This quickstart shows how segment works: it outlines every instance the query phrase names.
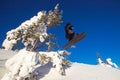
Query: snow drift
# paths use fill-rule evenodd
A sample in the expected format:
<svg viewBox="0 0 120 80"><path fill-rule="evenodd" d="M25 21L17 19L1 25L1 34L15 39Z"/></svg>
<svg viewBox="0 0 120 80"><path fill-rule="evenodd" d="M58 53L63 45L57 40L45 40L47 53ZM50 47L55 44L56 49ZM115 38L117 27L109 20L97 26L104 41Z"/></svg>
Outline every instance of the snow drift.
<svg viewBox="0 0 120 80"><path fill-rule="evenodd" d="M36 77L40 79L37 80L90 80L88 79L95 80L120 80L120 70L115 68L99 65L91 65L79 63L73 63L71 62L69 66L65 67L64 66L65 71L65 75L63 75L59 74L55 68L54 68L50 62L46 64L45 65L40 67L40 65L36 66L37 67L36 69L37 73L35 73L40 75ZM4 65L6 60L10 58L11 59L12 59L16 56L17 52L10 51L4 50L0 50L0 66L1 64L0 69L0 78L4 77L3 78L6 76L3 77L3 75L9 72L8 69L6 69ZM17 59L19 62L20 58L22 58L21 56L17 56L17 57L14 62L17 62ZM24 60L28 61L33 59L29 57L28 57L26 58L29 58ZM36 63L32 63L33 65L37 63L37 61L36 59L35 61ZM35 56L37 54L33 54L35 58ZM7 80L8 79L1 79L3 80ZM29 55L27 54L22 54L25 55ZM26 64L26 67L28 64L30 63ZM32 54L33 53L29 54L32 55ZM24 63L26 62L21 62ZM20 55L19 53L18 55ZM9 80L11 80L10 78ZM31 62L33 61L30 61ZM21 68L22 70L22 67ZM13 69L14 71L14 68Z"/></svg>
<svg viewBox="0 0 120 80"><path fill-rule="evenodd" d="M7 69L9 70L9 73L4 76L2 80L23 80L27 78L27 79L29 78L31 79L29 80L34 79L38 80L39 71L37 70L36 69L40 67L44 67L44 65L50 62L51 62L51 64L56 70L56 71L62 75L65 73L63 67L63 65L68 65L69 62L63 57L59 55L62 55L67 52L63 51L55 52L38 52L40 53L36 52L28 51L25 49L23 49L21 50L14 56L8 60L7 61L5 64ZM35 75L36 77L34 77Z"/></svg>

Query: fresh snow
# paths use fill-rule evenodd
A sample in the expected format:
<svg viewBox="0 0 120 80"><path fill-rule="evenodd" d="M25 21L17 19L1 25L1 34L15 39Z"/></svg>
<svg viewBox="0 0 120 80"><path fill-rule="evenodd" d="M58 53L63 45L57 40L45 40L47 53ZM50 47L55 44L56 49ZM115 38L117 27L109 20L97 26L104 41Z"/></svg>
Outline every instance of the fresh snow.
<svg viewBox="0 0 120 80"><path fill-rule="evenodd" d="M15 50L13 53L13 51L9 51L1 49L0 50L0 78L2 78L5 73L8 72L5 67L5 63L6 61L7 60L12 57L12 56L16 54Z"/></svg>
<svg viewBox="0 0 120 80"><path fill-rule="evenodd" d="M72 61L68 67L64 67L65 71L65 75L63 75L59 74L57 70L53 67L52 66L50 62L46 64L45 65L40 67L38 66L36 70L39 72L39 79L37 80L120 80L120 70L115 68L103 66L101 65L91 65L79 63L72 63ZM9 72L5 67L5 61L10 58L11 59L15 57L16 55L19 55L19 53L17 54L17 52L10 51L4 50L0 50L0 78L2 78L4 74L8 73ZM19 56L21 57L17 56L20 57L14 61L16 62L20 60L23 59L24 55L23 57ZM30 60L32 60L32 59L33 58L29 59L22 60L25 61L29 62L29 61ZM37 60L33 60L33 61L34 62L38 61ZM33 65L37 64L35 63L31 64ZM24 53L22 53L25 55L28 55ZM30 65L29 63L25 65ZM25 63L27 62L23 62L23 64ZM30 58L30 57L31 56L27 57ZM32 55L31 53L30 55ZM35 55L34 53L33 55ZM31 63L32 61L30 61Z"/></svg>
<svg viewBox="0 0 120 80"><path fill-rule="evenodd" d="M99 65L91 65L76 63L72 63L70 67L66 68L65 73L66 71L66 75L64 76L59 75L61 74L56 73L54 69L52 68L49 73L50 74L46 74L45 77L44 77L40 80L120 80L120 75L119 77L120 73L120 70L115 69L101 66Z"/></svg>

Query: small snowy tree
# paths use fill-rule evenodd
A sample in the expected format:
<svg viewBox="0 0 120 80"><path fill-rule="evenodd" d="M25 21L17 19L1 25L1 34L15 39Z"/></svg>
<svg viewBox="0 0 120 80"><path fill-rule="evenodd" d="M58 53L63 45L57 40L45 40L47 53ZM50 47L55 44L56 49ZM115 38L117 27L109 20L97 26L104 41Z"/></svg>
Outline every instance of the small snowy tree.
<svg viewBox="0 0 120 80"><path fill-rule="evenodd" d="M101 58L99 53L96 53L97 57L97 62L100 66L101 64L102 66L103 62Z"/></svg>
<svg viewBox="0 0 120 80"><path fill-rule="evenodd" d="M47 28L51 28L53 26L59 25L63 22L61 21L62 15L62 11L59 11L58 7L59 7L58 3L55 7L56 8L52 11L51 9L48 13L46 11L42 11L38 12L37 16L32 17L31 19L24 22L17 28L12 30L8 32L7 31L7 36L3 43L2 47L3 47L7 50L12 50L13 48L17 43L17 42L21 40L25 47L26 48L22 49L14 56L6 62L6 67L9 71L9 73L5 75L2 79L3 80L34 80L39 80L39 75L41 74L38 72L43 70L37 70L37 68L41 68L40 67L45 65L50 62L55 69L61 74L65 74L64 67L65 66L69 65L69 60L68 62L64 56L65 55L69 56L69 52L63 50L55 52L53 48L54 46L58 46L53 42L52 43L51 39L55 39L55 36L52 35L47 33ZM42 51L38 52L37 50L42 47L38 45L42 44L40 43L45 43L41 45L46 45L48 50L46 51Z"/></svg>
<svg viewBox="0 0 120 80"><path fill-rule="evenodd" d="M99 53L97 53L97 57L98 57L97 61L99 65L101 65L109 67L113 67L118 69L119 68L116 63L113 63L111 59L112 58L108 58L104 61L102 60Z"/></svg>
<svg viewBox="0 0 120 80"><path fill-rule="evenodd" d="M61 21L62 15L62 11L59 11L58 7L59 7L58 3L55 7L56 8L52 11L51 9L48 13L46 11L42 11L38 12L37 16L32 17L31 19L24 22L17 28L7 32L7 36L2 45L2 47L6 49L7 50L12 50L15 45L16 45L19 40L22 40L22 42L28 51L29 50L35 50L38 45L37 44L41 42L44 42L49 35L47 33L47 28L50 27L54 26L59 25L63 22Z"/></svg>
<svg viewBox="0 0 120 80"><path fill-rule="evenodd" d="M107 58L105 62L107 66L117 68L119 68L116 63L113 63L111 59L112 58Z"/></svg>

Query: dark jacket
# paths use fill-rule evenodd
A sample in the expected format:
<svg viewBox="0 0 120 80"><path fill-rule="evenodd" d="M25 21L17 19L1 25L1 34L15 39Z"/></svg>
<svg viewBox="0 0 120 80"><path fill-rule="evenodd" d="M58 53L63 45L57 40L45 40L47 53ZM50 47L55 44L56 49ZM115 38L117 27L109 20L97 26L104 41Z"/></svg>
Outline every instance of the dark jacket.
<svg viewBox="0 0 120 80"><path fill-rule="evenodd" d="M66 24L65 28L66 36L66 37L69 41L73 39L75 34L72 30L71 28L72 26L70 23Z"/></svg>

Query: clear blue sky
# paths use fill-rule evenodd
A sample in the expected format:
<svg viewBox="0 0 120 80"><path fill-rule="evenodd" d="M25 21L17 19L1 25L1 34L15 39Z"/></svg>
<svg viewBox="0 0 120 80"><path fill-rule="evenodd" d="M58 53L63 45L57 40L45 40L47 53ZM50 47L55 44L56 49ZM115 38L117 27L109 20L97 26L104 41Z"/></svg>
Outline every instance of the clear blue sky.
<svg viewBox="0 0 120 80"><path fill-rule="evenodd" d="M65 22L60 26L56 28L51 29L58 37L57 43L58 42L60 46L64 45L67 42L64 36L65 35L64 30L64 25L69 21L71 21L75 28L75 32L79 33L83 31L87 34L86 38L77 44L75 49L69 49L68 51L72 52L72 53L69 57L69 58L71 61L84 63L91 64L96 64L96 58L97 60L96 53L96 52L100 53L101 56L103 60L104 60L109 57L112 58L113 62L116 62L119 66L120 67L120 0L0 0L0 43L1 45L6 36L6 32L17 27L23 22L26 20L30 19L32 17L37 14L38 11L43 10L47 10L47 11L54 8L54 7L58 2L60 5L60 9L63 10L63 19L61 19Z"/></svg>

